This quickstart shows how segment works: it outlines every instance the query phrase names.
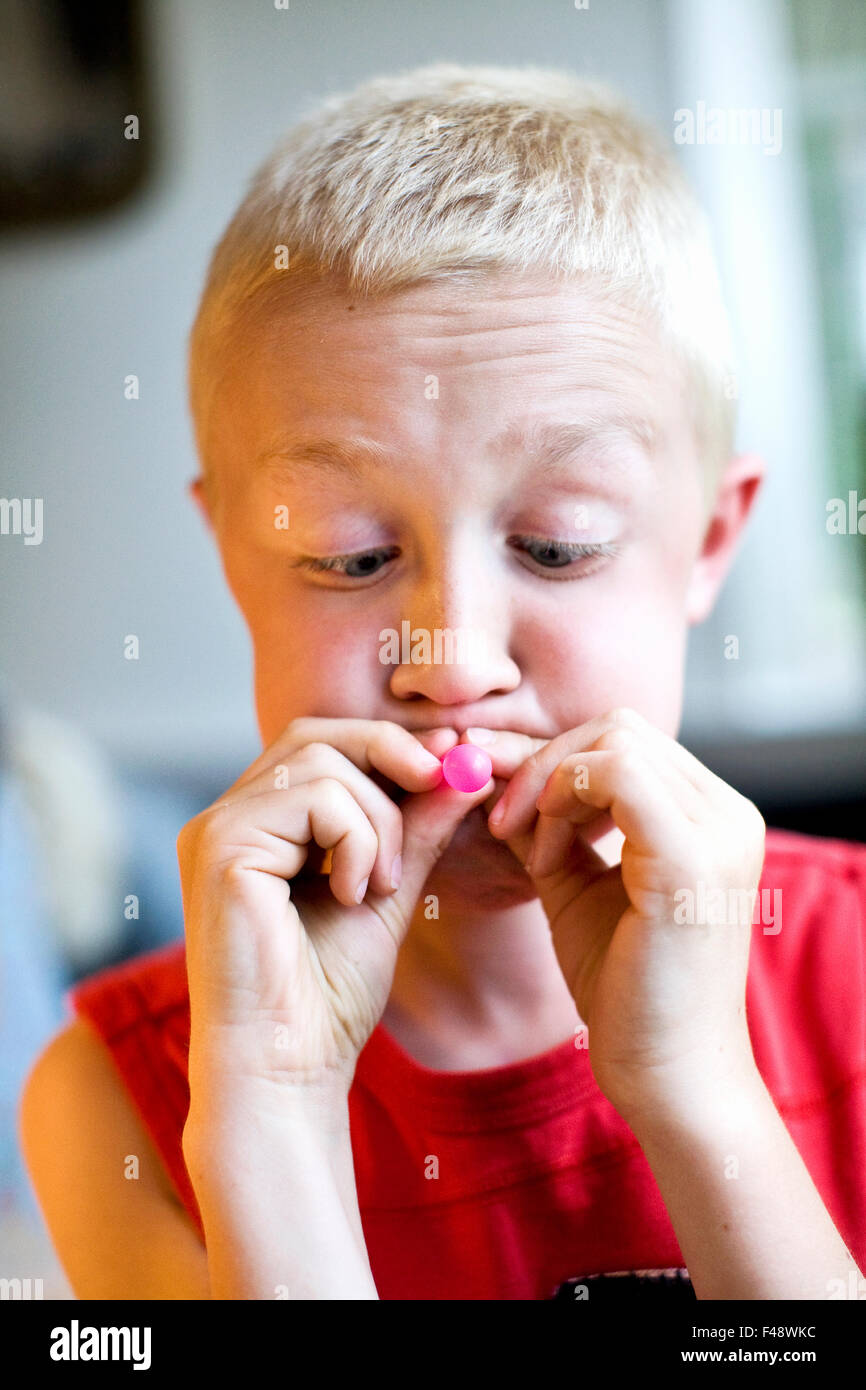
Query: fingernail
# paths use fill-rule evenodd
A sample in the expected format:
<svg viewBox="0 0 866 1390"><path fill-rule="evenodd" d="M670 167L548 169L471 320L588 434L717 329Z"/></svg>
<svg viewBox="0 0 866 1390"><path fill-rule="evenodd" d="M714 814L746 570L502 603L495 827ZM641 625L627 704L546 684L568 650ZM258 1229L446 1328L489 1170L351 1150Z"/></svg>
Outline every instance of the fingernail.
<svg viewBox="0 0 866 1390"><path fill-rule="evenodd" d="M504 809L500 800L492 810L488 817L488 824L493 824L495 825L500 823L504 814Z"/></svg>
<svg viewBox="0 0 866 1390"><path fill-rule="evenodd" d="M471 727L466 730L467 737L474 743L481 745L487 745L496 740L496 732L485 728L475 727Z"/></svg>
<svg viewBox="0 0 866 1390"><path fill-rule="evenodd" d="M402 876L402 857L399 853L393 861L391 868L390 880L392 889L397 889L400 884Z"/></svg>
<svg viewBox="0 0 866 1390"><path fill-rule="evenodd" d="M364 898L369 880L369 875L359 884L355 897L355 901L360 904Z"/></svg>

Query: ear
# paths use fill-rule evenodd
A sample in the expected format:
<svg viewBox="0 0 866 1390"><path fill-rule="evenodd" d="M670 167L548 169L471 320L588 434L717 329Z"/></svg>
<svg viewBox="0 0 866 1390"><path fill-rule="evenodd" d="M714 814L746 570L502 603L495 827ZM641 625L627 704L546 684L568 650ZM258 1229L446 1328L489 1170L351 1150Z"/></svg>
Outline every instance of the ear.
<svg viewBox="0 0 866 1390"><path fill-rule="evenodd" d="M190 481L187 489L188 493L195 503L211 533L215 535L215 526L207 491L204 475L200 475Z"/></svg>
<svg viewBox="0 0 866 1390"><path fill-rule="evenodd" d="M695 561L686 594L686 616L690 625L700 623L710 613L733 561L745 526L766 473L766 462L754 453L733 456L724 469L710 515L707 520L701 549Z"/></svg>

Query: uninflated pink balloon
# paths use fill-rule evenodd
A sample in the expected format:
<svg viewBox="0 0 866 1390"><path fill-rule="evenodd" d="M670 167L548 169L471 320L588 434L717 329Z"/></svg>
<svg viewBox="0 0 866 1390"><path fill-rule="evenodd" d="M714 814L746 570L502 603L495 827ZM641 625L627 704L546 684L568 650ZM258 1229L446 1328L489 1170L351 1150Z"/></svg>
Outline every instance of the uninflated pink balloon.
<svg viewBox="0 0 866 1390"><path fill-rule="evenodd" d="M461 744L451 749L442 760L444 781L453 789L466 793L472 793L481 789L490 779L492 772L492 763L490 757L483 749L473 745Z"/></svg>

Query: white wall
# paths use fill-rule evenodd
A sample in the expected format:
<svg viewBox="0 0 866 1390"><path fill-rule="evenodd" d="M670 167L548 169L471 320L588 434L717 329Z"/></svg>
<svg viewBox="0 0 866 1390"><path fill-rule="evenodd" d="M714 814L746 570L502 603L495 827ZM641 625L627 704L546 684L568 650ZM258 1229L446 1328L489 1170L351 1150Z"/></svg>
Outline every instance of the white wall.
<svg viewBox="0 0 866 1390"><path fill-rule="evenodd" d="M825 452L828 440L816 268L803 163L799 82L790 56L786 5L777 0L668 0L671 111L697 106L780 112L781 149L776 154L745 145L682 145L680 149L686 171L710 217L737 348L739 407L738 447L759 452L770 466L736 562L712 616L692 636L689 672L689 728L702 736L721 724L733 736L741 731L779 733L856 725L866 717L866 645L851 538L827 534L826 502L838 490L828 482ZM728 633L739 637L739 659L726 660L723 647Z"/></svg>

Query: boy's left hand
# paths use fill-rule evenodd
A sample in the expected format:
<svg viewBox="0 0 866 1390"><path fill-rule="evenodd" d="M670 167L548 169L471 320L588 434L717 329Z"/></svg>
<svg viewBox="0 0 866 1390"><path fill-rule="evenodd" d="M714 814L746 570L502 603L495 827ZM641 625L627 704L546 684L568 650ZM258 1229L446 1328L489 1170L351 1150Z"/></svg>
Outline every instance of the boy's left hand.
<svg viewBox="0 0 866 1390"><path fill-rule="evenodd" d="M698 904L719 889L732 908L758 889L763 864L765 824L757 808L634 710L620 708L545 742L503 730L485 748L493 760L493 776L510 780L489 819L490 833L507 842L533 879L550 924L556 956L588 1033L590 1061L597 1084L626 1120L688 1104L716 1085L736 1085L756 1069L745 1017L745 988L751 933L751 909L729 912L723 925L674 919L679 904ZM590 846L616 825L624 838L620 864L611 867Z"/></svg>

